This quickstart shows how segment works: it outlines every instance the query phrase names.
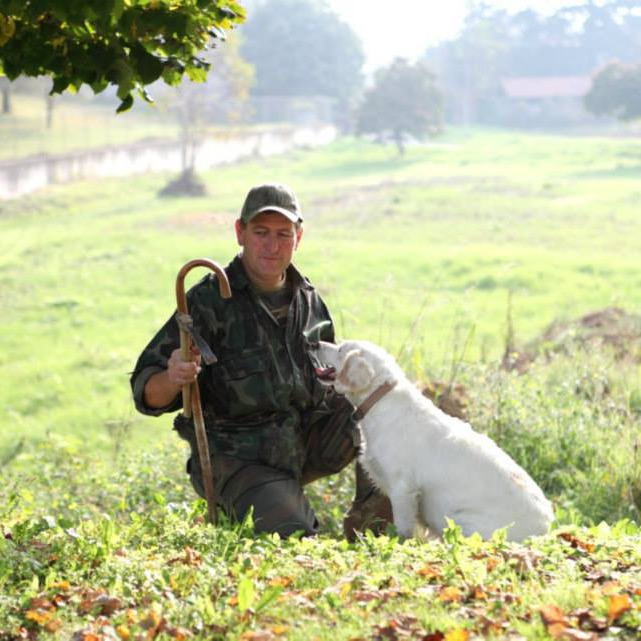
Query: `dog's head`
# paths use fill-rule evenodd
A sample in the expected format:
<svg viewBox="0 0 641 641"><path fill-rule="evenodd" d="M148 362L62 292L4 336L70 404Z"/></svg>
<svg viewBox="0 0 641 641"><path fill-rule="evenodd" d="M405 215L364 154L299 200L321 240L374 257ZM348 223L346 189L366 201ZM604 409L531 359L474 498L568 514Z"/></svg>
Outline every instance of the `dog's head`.
<svg viewBox="0 0 641 641"><path fill-rule="evenodd" d="M384 382L395 378L393 369L395 365L391 357L379 347L364 341L347 341L337 345L320 341L317 346L316 351L317 358L324 366L316 369L318 378L325 382L331 382L337 392L352 398L365 396L372 392L376 387Z"/></svg>

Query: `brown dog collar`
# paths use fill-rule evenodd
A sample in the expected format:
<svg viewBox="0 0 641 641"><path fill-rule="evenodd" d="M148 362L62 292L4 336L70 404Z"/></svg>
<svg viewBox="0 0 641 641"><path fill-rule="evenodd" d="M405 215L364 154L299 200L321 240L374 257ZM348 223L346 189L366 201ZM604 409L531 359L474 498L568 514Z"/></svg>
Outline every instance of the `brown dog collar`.
<svg viewBox="0 0 641 641"><path fill-rule="evenodd" d="M365 416L377 402L396 386L397 382L386 382L381 385L368 397L363 402L356 410L353 415L356 420L362 420Z"/></svg>

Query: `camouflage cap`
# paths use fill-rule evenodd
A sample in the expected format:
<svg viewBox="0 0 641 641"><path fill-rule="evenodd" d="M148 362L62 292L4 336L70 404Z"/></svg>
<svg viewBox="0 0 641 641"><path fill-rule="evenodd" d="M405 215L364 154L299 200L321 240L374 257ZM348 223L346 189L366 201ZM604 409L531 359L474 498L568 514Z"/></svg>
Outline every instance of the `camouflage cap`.
<svg viewBox="0 0 641 641"><path fill-rule="evenodd" d="M240 219L243 223L247 223L259 214L268 211L280 213L294 223L302 222L303 218L297 198L291 189L283 184L268 183L266 184L258 185L251 188L247 195L240 215Z"/></svg>

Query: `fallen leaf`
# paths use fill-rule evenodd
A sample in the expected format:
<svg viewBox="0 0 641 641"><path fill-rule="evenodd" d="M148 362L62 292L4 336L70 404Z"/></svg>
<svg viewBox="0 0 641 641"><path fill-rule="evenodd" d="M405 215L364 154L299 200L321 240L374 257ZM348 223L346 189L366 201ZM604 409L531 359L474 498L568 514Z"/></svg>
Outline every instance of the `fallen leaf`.
<svg viewBox="0 0 641 641"><path fill-rule="evenodd" d="M590 553L595 550L595 544L590 542L584 541L575 536L568 532L562 532L558 534L558 538L570 543L571 547Z"/></svg>
<svg viewBox="0 0 641 641"><path fill-rule="evenodd" d="M428 564L418 570L417 574L427 579L437 579L441 577L442 573L441 569L433 565Z"/></svg>
<svg viewBox="0 0 641 641"><path fill-rule="evenodd" d="M119 637L124 641L128 641L129 637L130 639L131 634L128 627L124 625L120 625L116 627L116 632Z"/></svg>
<svg viewBox="0 0 641 641"><path fill-rule="evenodd" d="M462 596L461 592L457 587L451 586L445 586L439 593L438 598L440 601L448 603L456 602L460 602L462 600Z"/></svg>
<svg viewBox="0 0 641 641"><path fill-rule="evenodd" d="M50 611L56 609L52 602L46 598L42 597L36 597L29 600L28 610L41 610Z"/></svg>
<svg viewBox="0 0 641 641"><path fill-rule="evenodd" d="M276 638L275 634L269 630L258 630L256 631L248 631L242 634L241 639L243 641L271 641Z"/></svg>
<svg viewBox="0 0 641 641"><path fill-rule="evenodd" d="M611 595L608 599L608 616L610 623L615 621L623 614L632 608L632 600L629 595L625 594L620 595Z"/></svg>
<svg viewBox="0 0 641 641"><path fill-rule="evenodd" d="M64 592L69 591L71 588L70 582L66 580L63 580L56 582L51 585L52 588L60 590Z"/></svg>
<svg viewBox="0 0 641 641"><path fill-rule="evenodd" d="M539 608L539 613L544 624L544 625L548 626L559 623L566 624L566 619L562 610L557 605L544 605Z"/></svg>
<svg viewBox="0 0 641 641"><path fill-rule="evenodd" d="M25 614L26 619L34 622L40 626L45 626L54 617L54 613L52 611L44 610L36 609L38 610L28 610Z"/></svg>
<svg viewBox="0 0 641 641"><path fill-rule="evenodd" d="M90 630L81 630L74 632L71 641L101 641L101 638L92 631Z"/></svg>
<svg viewBox="0 0 641 641"><path fill-rule="evenodd" d="M444 641L468 641L470 637L470 631L462 629L457 629L459 630L454 630L450 631L445 634Z"/></svg>

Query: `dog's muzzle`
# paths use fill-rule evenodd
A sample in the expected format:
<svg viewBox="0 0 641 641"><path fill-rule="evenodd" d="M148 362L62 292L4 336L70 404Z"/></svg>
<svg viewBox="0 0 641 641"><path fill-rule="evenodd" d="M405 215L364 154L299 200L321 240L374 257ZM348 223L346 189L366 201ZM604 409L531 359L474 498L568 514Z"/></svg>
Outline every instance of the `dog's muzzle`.
<svg viewBox="0 0 641 641"><path fill-rule="evenodd" d="M327 366L329 367L316 367L315 371L317 378L324 382L331 382L335 380L336 376L336 368Z"/></svg>

